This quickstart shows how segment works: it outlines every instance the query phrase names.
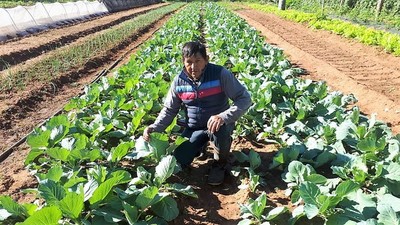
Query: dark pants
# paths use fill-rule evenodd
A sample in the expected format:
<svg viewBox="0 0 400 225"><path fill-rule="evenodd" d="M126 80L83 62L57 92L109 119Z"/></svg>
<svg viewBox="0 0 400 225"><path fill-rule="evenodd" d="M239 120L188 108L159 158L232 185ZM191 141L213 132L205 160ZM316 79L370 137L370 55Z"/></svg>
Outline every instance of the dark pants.
<svg viewBox="0 0 400 225"><path fill-rule="evenodd" d="M203 129L195 129L187 128L183 131L182 136L190 139L184 142L178 147L174 150L174 155L178 162L183 166L187 166L191 164L195 157L199 155L204 147L207 145L208 141L213 141L217 151L214 152L214 159L222 163L227 163L229 154L232 142L232 137L231 137L234 127L234 123L226 125L221 126L219 130L213 134L208 132L207 128Z"/></svg>

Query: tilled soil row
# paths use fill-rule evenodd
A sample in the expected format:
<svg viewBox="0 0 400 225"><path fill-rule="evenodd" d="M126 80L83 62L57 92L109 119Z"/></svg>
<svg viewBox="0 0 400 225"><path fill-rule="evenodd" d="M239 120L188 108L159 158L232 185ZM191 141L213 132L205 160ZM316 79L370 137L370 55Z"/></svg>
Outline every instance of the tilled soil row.
<svg viewBox="0 0 400 225"><path fill-rule="evenodd" d="M280 18L274 15L261 12L255 10L246 9L236 12L251 25L262 32L266 37L267 42L282 48L292 62L306 70L308 75L305 78L316 80L323 80L327 82L330 87L338 91L348 94L353 93L358 100L357 104L363 112L369 115L373 113L377 113L377 118L386 122L390 125L395 133L399 133L400 129L400 58L383 52L377 48L364 45L328 32L320 30L316 31L309 28L304 25L291 22Z"/></svg>
<svg viewBox="0 0 400 225"><path fill-rule="evenodd" d="M128 10L107 15L94 20L87 21L65 27L63 27L32 35L28 37L11 41L1 44L0 55L0 71L4 70L33 58L71 43L82 37L107 29L112 26L116 25L140 15L155 9L166 5L166 3L162 3Z"/></svg>

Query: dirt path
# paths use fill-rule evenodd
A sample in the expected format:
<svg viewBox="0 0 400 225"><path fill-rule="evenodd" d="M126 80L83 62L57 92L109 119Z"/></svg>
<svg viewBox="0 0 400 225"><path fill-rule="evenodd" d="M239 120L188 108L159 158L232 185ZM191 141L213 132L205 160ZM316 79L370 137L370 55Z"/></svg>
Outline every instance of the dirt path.
<svg viewBox="0 0 400 225"><path fill-rule="evenodd" d="M246 183L246 178L240 177L228 176L223 184L219 186L211 186L207 184L207 174L212 162L212 151L209 147L208 156L207 160L195 160L192 164L191 169L183 174L177 174L178 183L183 183L191 185L199 197L197 199L193 198L185 197L178 200L178 204L180 209L180 215L170 225L180 225L185 224L192 225L196 224L207 225L236 225L241 220L240 213L240 204L246 204L249 198L255 196L246 189L238 189L242 182ZM268 193L267 205L273 207L285 205L290 207L290 201L284 194L285 184L280 177L280 172L274 173L267 172L265 178L265 186L259 185L257 195L263 191ZM272 160L272 156L276 150L274 146L261 144L254 145L244 139L237 139L233 144L232 151L240 151L248 153L251 148L257 151L263 162L262 171L266 171L269 164ZM243 170L241 176L245 174Z"/></svg>
<svg viewBox="0 0 400 225"><path fill-rule="evenodd" d="M394 133L400 133L400 57L395 57L376 48L366 46L351 40L346 39L326 31L317 30L313 30L303 25L284 20L274 15L248 9L245 9L237 11L238 15L245 19L249 24L259 30L266 38L267 42L282 49L289 58L292 63L306 70L307 74L304 78L315 80L325 80L333 90L337 90L347 94L353 93L359 102L357 104L363 112L369 115L376 113L378 119L382 120L390 124Z"/></svg>

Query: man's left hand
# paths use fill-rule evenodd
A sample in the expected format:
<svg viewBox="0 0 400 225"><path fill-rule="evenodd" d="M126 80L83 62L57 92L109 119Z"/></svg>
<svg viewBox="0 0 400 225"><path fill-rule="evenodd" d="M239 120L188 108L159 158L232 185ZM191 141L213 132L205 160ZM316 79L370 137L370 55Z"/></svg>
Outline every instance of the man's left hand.
<svg viewBox="0 0 400 225"><path fill-rule="evenodd" d="M217 115L213 115L215 116L211 116L207 123L207 127L210 133L214 133L217 132L224 123L223 119L219 116Z"/></svg>

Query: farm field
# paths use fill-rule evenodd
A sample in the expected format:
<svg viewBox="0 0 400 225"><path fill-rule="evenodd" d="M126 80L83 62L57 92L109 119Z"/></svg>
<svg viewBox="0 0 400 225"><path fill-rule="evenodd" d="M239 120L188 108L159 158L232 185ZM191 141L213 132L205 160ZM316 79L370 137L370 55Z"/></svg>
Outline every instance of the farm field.
<svg viewBox="0 0 400 225"><path fill-rule="evenodd" d="M326 81L331 88L348 94L353 93L358 100L358 105L362 113L369 115L377 112L377 118L389 123L395 133L400 133L400 104L399 100L400 92L399 88L400 78L400 59L373 47L367 47L353 41L347 40L325 31L314 31L302 25L286 21L270 14L266 14L243 6L243 8L235 10L236 14L243 18L252 26L261 32L267 42L282 49L292 64L307 71L302 76L308 79ZM133 35L132 43L119 49L88 68L78 70L80 75L59 87L52 89L45 89L46 93L38 97L32 96L31 92L39 93L43 88L43 83L32 83L22 90L11 93L2 93L1 97L0 132L3 141L0 148L3 151L20 138L27 134L39 123L63 107L70 98L81 93L83 85L87 84L100 72L127 51L134 53L139 45L147 40L169 19L168 15L157 22ZM172 178L182 183L191 185L199 197L198 199L186 197L177 200L179 204L180 214L170 224L237 224L240 220L240 211L238 203L245 203L252 194L247 190L238 189L238 180L233 177L220 187L211 187L206 185L204 175L207 169L208 160L197 160L189 172ZM32 196L21 193L20 189L32 187L38 183L23 169L23 163L29 151L27 145L21 145L1 164L0 179L0 194L10 195L19 202L25 202L33 200ZM259 188L268 194L268 205L274 206L285 205L292 207L290 201L284 194L286 183L281 180L281 173L273 170L266 174L267 185ZM42 56L35 51L43 51L37 46L48 45L45 41L40 44L40 40L48 40L47 32L33 37L36 41L31 41L27 38L3 44L9 49L5 53L18 57L17 52L28 52L32 61L37 60ZM262 166L264 170L272 160L278 148L272 144L239 138L234 144L233 149L247 152L253 149L259 153L263 162ZM86 35L80 28L71 26L69 31L57 30L57 32L72 34L75 30ZM96 28L98 22L94 21L86 22ZM119 65L129 61L127 56ZM21 64L30 64L21 59ZM314 224L322 224L317 219ZM89 24L87 30L91 29Z"/></svg>
<svg viewBox="0 0 400 225"><path fill-rule="evenodd" d="M5 90L6 86L2 86L0 94L1 103L0 110L1 123L0 121L1 135L6 141L1 144L0 149L1 153L14 142L30 132L34 126L54 113L61 108L69 99L81 91L83 85L88 83L96 77L99 72L106 69L128 51L132 50L150 36L165 21L163 20L157 24L153 24L149 27L145 27L133 34L130 40L140 39L137 41L131 41L122 43L111 51L107 52L91 52L91 58L90 62L83 66L65 71L57 74L60 78L55 78L51 83L61 83L58 85L49 85L49 82L38 81L25 84L26 87L13 90ZM66 49L83 44L87 39L105 31L106 29L138 16L153 9L159 8L166 4L159 4L116 13L94 20L78 24L61 29L50 30L41 34L17 40L4 43L1 49L2 67L0 74L6 82L14 73L12 70L28 68L45 60L54 55L55 50ZM64 92L67 95L62 97L64 103L53 105L58 101L57 96L62 96ZM69 73L70 80L57 81ZM50 111L45 101L51 101L50 105L56 106ZM66 85L67 90L63 91L63 85ZM31 105L39 105L31 109ZM73 93L70 89L76 89ZM38 116L43 112L45 115ZM40 110L44 104L43 111ZM47 98L44 102L43 98Z"/></svg>
<svg viewBox="0 0 400 225"><path fill-rule="evenodd" d="M94 20L93 19L70 26L65 26L61 28L49 30L39 35L32 35L14 39L10 42L5 42L0 50L0 56L2 59L0 66L1 70L5 70L15 65L26 61L30 59L36 58L46 52L54 50L68 44L75 42L84 37L106 29L127 20L131 19L152 9L158 8L166 4L157 4L114 13L99 17Z"/></svg>

